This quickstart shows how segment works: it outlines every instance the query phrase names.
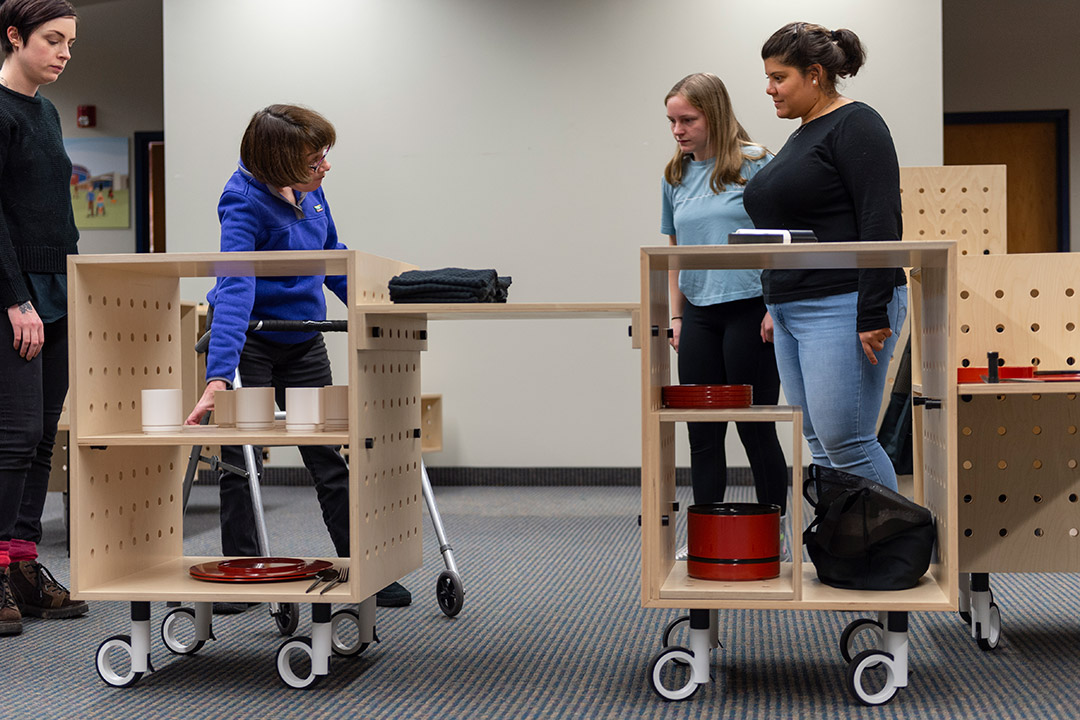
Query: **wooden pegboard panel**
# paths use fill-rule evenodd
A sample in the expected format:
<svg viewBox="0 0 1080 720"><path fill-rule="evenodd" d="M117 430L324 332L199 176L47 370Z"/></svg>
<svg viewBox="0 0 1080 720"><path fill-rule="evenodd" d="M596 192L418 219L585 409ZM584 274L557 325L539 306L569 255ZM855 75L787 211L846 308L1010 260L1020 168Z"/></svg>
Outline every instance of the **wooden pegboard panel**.
<svg viewBox="0 0 1080 720"><path fill-rule="evenodd" d="M1005 365L1038 365L1045 370L1078 370L1080 364L1080 255L1068 253L1035 253L992 256L970 256L959 259L958 333L957 340L959 363L963 366L986 366L987 352L996 351Z"/></svg>
<svg viewBox="0 0 1080 720"><path fill-rule="evenodd" d="M421 455L422 439L416 431L421 428L420 352L359 350L351 372L355 425L349 459L352 472L351 526L358 529L351 536L351 556L359 571L353 585L353 596L366 597L422 565L421 525L422 521Z"/></svg>
<svg viewBox="0 0 1080 720"><path fill-rule="evenodd" d="M183 555L183 496L182 483L188 447L114 447L99 449L83 446L72 450L73 476L81 479L71 485L71 534L79 541L72 543L72 589L75 593L98 589L101 585Z"/></svg>
<svg viewBox="0 0 1080 720"><path fill-rule="evenodd" d="M1080 401L1075 394L963 395L958 416L959 534L959 568L961 572L1080 572Z"/></svg>
<svg viewBox="0 0 1080 720"><path fill-rule="evenodd" d="M904 240L957 240L960 255L1004 254L1007 250L1006 205L1006 166L1001 165L902 167L900 171Z"/></svg>
<svg viewBox="0 0 1080 720"><path fill-rule="evenodd" d="M138 432L141 428L141 390L153 388L182 388L184 383L182 356L181 308L178 279L117 271L101 266L76 266L77 279L71 290L79 294L73 308L76 316L71 338L72 410L77 416L77 425L82 435L118 432Z"/></svg>

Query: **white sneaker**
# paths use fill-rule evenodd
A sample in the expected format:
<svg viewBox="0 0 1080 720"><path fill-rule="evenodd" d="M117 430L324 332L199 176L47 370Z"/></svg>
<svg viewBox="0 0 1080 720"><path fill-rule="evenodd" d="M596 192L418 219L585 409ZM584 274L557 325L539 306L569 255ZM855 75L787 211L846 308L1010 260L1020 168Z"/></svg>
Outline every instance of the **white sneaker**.
<svg viewBox="0 0 1080 720"><path fill-rule="evenodd" d="M675 557L675 561L686 561L688 558L688 545L684 545L676 550Z"/></svg>

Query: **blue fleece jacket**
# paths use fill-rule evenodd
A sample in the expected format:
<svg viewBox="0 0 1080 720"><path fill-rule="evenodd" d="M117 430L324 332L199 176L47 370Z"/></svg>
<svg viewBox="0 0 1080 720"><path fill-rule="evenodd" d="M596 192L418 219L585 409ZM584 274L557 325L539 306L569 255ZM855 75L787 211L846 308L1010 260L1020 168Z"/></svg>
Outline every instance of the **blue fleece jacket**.
<svg viewBox="0 0 1080 720"><path fill-rule="evenodd" d="M297 276L292 277L221 277L206 297L213 309L212 331L207 360L207 381L218 379L231 383L245 342L249 320L326 320L325 296L322 287L324 283L344 302L348 301L346 276ZM222 252L346 249L338 240L336 228L322 189L307 193L296 193L298 205L292 206L280 195L258 181L241 165L228 181L219 200L218 213L221 227L220 248ZM311 339L317 333L303 332L262 332L261 336L273 342L293 345Z"/></svg>

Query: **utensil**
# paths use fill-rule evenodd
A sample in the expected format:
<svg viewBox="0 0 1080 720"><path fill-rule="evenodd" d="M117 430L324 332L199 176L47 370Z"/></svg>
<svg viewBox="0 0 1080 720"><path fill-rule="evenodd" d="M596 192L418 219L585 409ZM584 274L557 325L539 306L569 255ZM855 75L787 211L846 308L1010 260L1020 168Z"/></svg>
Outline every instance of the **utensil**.
<svg viewBox="0 0 1080 720"><path fill-rule="evenodd" d="M340 570L336 578L335 578L324 588L320 591L320 595L325 593L337 585L347 581L349 573L349 568L346 566Z"/></svg>
<svg viewBox="0 0 1080 720"><path fill-rule="evenodd" d="M312 591L321 583L335 580L338 576L338 571L334 568L329 568L317 572L315 576L315 581L304 591L307 593Z"/></svg>

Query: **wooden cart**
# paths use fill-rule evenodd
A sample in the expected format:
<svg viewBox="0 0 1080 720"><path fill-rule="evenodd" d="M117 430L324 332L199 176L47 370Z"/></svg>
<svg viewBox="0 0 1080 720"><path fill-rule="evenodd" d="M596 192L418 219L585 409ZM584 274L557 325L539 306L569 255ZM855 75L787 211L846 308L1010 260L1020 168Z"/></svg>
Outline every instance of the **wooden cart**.
<svg viewBox="0 0 1080 720"><path fill-rule="evenodd" d="M650 665L650 680L662 697L684 699L709 680L710 650L716 647L716 609L728 608L877 611L880 619L854 621L841 637L841 651L849 661L849 688L868 705L886 702L907 682L907 611L953 611L957 601L956 352L953 334L956 291L956 244L948 240L917 243L889 242L716 246L642 247L642 417L643 439L642 500L642 602L645 607L690 608L690 647L665 647ZM790 511L797 538L804 526L802 511L801 412L796 408L755 406L739 410L671 410L661 405L661 387L670 383L668 329L668 272L672 270L727 268L838 268L843 267L916 267L921 277L922 389L942 402L923 419L922 501L936 516L937 555L929 571L914 589L894 592L847 591L823 585L797 551L775 580L751 582L708 582L687 577L684 561L675 561L675 423L687 421L765 421L792 422L794 438L792 454L794 504ZM680 687L667 687L661 678L669 663L687 663L691 670ZM884 687L869 690L863 686L863 671L880 663L889 671ZM853 655L854 637L868 630L878 638L877 648Z"/></svg>

